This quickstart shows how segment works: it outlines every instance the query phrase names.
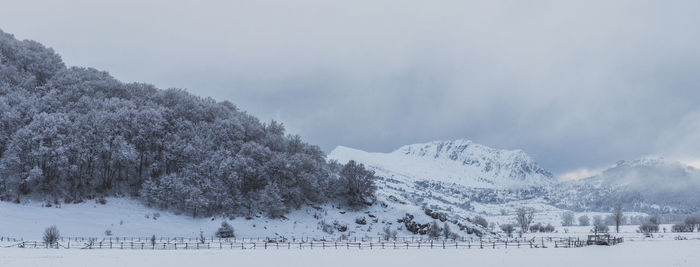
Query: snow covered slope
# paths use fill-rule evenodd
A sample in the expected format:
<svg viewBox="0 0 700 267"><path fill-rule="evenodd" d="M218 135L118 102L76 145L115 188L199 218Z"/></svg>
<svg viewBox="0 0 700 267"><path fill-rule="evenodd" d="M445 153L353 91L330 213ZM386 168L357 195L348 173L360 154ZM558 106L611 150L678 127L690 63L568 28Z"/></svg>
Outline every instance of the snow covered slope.
<svg viewBox="0 0 700 267"><path fill-rule="evenodd" d="M341 146L333 150L327 157L343 163L352 160L362 163L374 169L381 176L401 176L414 181L426 180L453 183L472 188L498 188L503 189L548 186L555 182L551 174L540 166L529 156L521 150L501 150L474 143L468 140L457 140L453 141L439 141L404 146L390 153L370 153Z"/></svg>

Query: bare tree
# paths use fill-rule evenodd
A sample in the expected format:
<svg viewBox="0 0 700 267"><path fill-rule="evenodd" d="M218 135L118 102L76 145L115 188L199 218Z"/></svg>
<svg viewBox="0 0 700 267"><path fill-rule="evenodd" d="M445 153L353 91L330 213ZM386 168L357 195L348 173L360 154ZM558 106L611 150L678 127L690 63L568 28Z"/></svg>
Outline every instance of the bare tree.
<svg viewBox="0 0 700 267"><path fill-rule="evenodd" d="M200 232L198 240L201 244L204 244L206 241L206 237L204 235L202 230L200 230Z"/></svg>
<svg viewBox="0 0 700 267"><path fill-rule="evenodd" d="M567 212L563 212L561 216L562 220L562 226L572 226L574 223L574 213L570 211L565 211Z"/></svg>
<svg viewBox="0 0 700 267"><path fill-rule="evenodd" d="M60 235L59 231L55 225L49 226L51 227L46 228L43 235L43 239L46 244L50 247L57 243L57 242L60 237Z"/></svg>
<svg viewBox="0 0 700 267"><path fill-rule="evenodd" d="M523 208L519 208L516 212L516 220L517 222L520 226L523 232L527 232L529 225L533 222L534 218L534 212L535 212L533 208L527 208L521 207Z"/></svg>
<svg viewBox="0 0 700 267"><path fill-rule="evenodd" d="M387 227L384 227L382 236L385 241L394 240L396 240L397 235L397 231L390 228L390 226L385 226Z"/></svg>
<svg viewBox="0 0 700 267"><path fill-rule="evenodd" d="M441 236L442 232L442 229L437 222L438 221L433 221L429 226L427 232L428 236L431 238L435 239Z"/></svg>
<svg viewBox="0 0 700 267"><path fill-rule="evenodd" d="M614 219L616 228L616 232L619 233L619 228L621 224L624 217L622 207L619 205L614 208L612 215Z"/></svg>
<svg viewBox="0 0 700 267"><path fill-rule="evenodd" d="M445 240L449 239L452 233L450 229L448 224L446 223L444 223L443 230L443 236Z"/></svg>

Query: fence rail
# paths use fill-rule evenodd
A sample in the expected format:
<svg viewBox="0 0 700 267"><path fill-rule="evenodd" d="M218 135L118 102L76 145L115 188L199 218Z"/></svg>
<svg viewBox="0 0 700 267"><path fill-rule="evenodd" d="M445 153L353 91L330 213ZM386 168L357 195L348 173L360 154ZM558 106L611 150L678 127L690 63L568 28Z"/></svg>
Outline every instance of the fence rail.
<svg viewBox="0 0 700 267"><path fill-rule="evenodd" d="M421 238L399 238L387 240L380 238L355 238L348 240L338 240L300 239L268 239L252 238L230 239L164 238L155 238L157 239L138 237L93 238L83 237L64 237L52 245L41 241L26 241L14 238L0 237L0 242L10 243L3 247L34 248L75 249L95 249L182 250L217 249L237 249L241 250L260 249L411 249L494 249L517 248L576 248L591 245L588 241L577 238L558 238L546 237L525 239L521 238L507 239L485 238L476 239L470 238L432 240ZM622 242L622 238L613 238L614 242L612 245Z"/></svg>

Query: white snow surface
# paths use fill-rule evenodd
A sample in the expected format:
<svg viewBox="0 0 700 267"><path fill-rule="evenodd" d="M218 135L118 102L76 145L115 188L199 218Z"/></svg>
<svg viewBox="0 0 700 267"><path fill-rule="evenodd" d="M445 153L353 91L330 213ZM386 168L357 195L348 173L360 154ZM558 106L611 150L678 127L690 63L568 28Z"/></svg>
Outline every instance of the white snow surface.
<svg viewBox="0 0 700 267"><path fill-rule="evenodd" d="M45 227L56 225L63 237L106 237L105 232L109 229L114 237L149 237L153 235L160 237L176 237L197 238L201 232L208 238L214 235L223 220L233 225L237 238L277 238L281 237L294 238L310 237L317 238L344 235L351 237L378 237L386 225L396 230L400 227L395 218L401 218L407 211L416 214L418 219L427 220L417 207L399 205L399 209L375 205L361 211L348 210L331 204L313 207L307 206L290 212L285 219L270 219L262 215L247 219L243 217L229 218L220 216L203 218L195 218L191 216L147 207L137 200L124 198L106 198L107 203L103 205L90 201L77 204L64 204L45 208L41 202L31 202L19 204L8 202L0 202L0 236L29 240L40 240ZM331 234L322 231L318 225L322 221L331 224L335 221L348 226L348 230L342 233L337 231ZM367 222L366 226L355 224L355 218L364 217ZM409 235L405 230L398 235Z"/></svg>
<svg viewBox="0 0 700 267"><path fill-rule="evenodd" d="M0 266L7 267L34 266L99 266L103 267L144 266L161 266L180 267L203 266L301 266L305 267L324 266L460 266L569 266L574 267L603 266L633 266L637 267L654 266L700 266L700 240L687 240L685 241L672 241L626 242L613 247L595 246L580 248L537 249L523 248L493 249L392 249L358 250L354 249L274 250L120 250L71 250L0 248Z"/></svg>
<svg viewBox="0 0 700 267"><path fill-rule="evenodd" d="M390 153L372 153L346 147L338 146L328 155L329 159L336 160L340 163L345 163L350 160L354 160L372 168L381 176L398 175L414 181L423 180L431 180L449 183L453 183L472 188L516 188L538 186L548 186L555 182L551 174L539 166L531 157L521 150L504 150L491 148L468 140L461 139L452 141L437 141L421 144L406 145Z"/></svg>

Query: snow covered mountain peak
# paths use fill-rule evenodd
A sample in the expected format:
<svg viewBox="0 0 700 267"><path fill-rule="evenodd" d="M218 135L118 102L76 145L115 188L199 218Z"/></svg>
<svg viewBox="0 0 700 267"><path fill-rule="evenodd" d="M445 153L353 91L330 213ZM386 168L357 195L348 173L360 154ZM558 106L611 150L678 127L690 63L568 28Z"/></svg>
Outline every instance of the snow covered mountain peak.
<svg viewBox="0 0 700 267"><path fill-rule="evenodd" d="M452 141L437 141L421 144L406 145L391 153L419 157L429 157L439 160L446 160L458 162L466 166L472 166L480 169L485 173L492 173L498 176L503 176L518 180L526 180L531 176L540 176L543 178L552 178L551 174L536 163L528 154L521 150L507 150L497 149L478 144L466 139L460 139Z"/></svg>
<svg viewBox="0 0 700 267"><path fill-rule="evenodd" d="M628 161L621 160L611 167L611 169L618 168L671 168L686 169L691 172L694 169L690 166L688 166L678 161L668 160L663 157L654 155L649 155L651 156L646 156L636 159Z"/></svg>
<svg viewBox="0 0 700 267"><path fill-rule="evenodd" d="M406 145L390 153L371 153L340 146L329 154L329 158L344 162L352 159L373 168L379 175L390 176L401 176L415 180L433 180L443 182L452 182L469 187L486 188L502 188L544 186L554 183L554 179L550 173L538 165L531 157L521 150L504 150L492 148L463 139L451 141L437 141L419 144Z"/></svg>

